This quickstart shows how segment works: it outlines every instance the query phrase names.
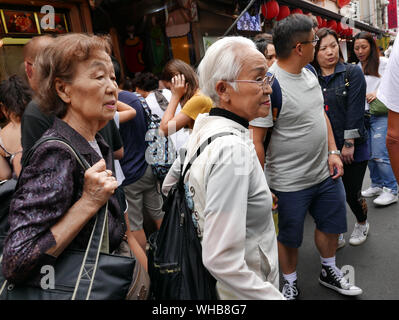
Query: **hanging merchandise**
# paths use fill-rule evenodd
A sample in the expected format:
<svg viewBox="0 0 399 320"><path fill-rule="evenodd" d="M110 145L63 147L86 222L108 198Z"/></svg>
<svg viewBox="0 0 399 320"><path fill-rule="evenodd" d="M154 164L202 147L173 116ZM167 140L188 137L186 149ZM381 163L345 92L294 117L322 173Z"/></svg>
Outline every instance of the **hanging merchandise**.
<svg viewBox="0 0 399 320"><path fill-rule="evenodd" d="M321 28L322 28L323 19L319 16L316 16L317 21L318 23L318 27Z"/></svg>
<svg viewBox="0 0 399 320"><path fill-rule="evenodd" d="M282 20L290 15L290 10L288 6L281 6L279 9L279 13L276 19L278 21Z"/></svg>
<svg viewBox="0 0 399 320"><path fill-rule="evenodd" d="M266 3L262 5L262 13L264 17L268 20L270 20L278 16L280 9L278 2L273 0L274 1L269 1Z"/></svg>
<svg viewBox="0 0 399 320"><path fill-rule="evenodd" d="M351 0L337 0L337 4L339 8L341 8L349 4L350 4Z"/></svg>
<svg viewBox="0 0 399 320"><path fill-rule="evenodd" d="M334 20L331 20L327 21L327 28L329 28L335 31L337 31L337 22Z"/></svg>
<svg viewBox="0 0 399 320"><path fill-rule="evenodd" d="M145 67L145 64L143 60L143 52L144 46L143 42L139 37L134 35L134 28L136 28L132 25L126 28L129 37L125 40L124 47L124 53L126 65L128 70L133 73L144 71Z"/></svg>
<svg viewBox="0 0 399 320"><path fill-rule="evenodd" d="M303 14L303 11L301 9L297 8L295 10L294 8L291 12L291 14Z"/></svg>
<svg viewBox="0 0 399 320"><path fill-rule="evenodd" d="M168 13L168 18L166 24L166 35L169 37L181 37L187 34L190 30L190 12L183 8L180 8Z"/></svg>
<svg viewBox="0 0 399 320"><path fill-rule="evenodd" d="M344 35L345 31L345 29L342 23L340 21L339 23L338 21L336 30L337 34L342 35Z"/></svg>
<svg viewBox="0 0 399 320"><path fill-rule="evenodd" d="M149 33L150 47L152 55L152 71L155 75L161 72L166 61L165 53L166 47L166 40L162 29L156 22L156 18L155 15L152 19L152 27Z"/></svg>

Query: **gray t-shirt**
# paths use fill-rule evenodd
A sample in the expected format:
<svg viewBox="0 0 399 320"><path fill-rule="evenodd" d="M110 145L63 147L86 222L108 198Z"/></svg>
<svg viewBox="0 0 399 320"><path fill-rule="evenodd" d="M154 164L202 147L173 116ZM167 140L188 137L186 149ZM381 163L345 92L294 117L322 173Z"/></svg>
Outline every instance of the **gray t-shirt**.
<svg viewBox="0 0 399 320"><path fill-rule="evenodd" d="M266 155L266 175L270 188L278 191L289 192L304 190L321 182L329 177L328 162L328 143L327 126L324 114L324 101L320 85L316 77L310 70L303 68L300 74L292 74L285 71L275 63L268 71L274 73L280 84L282 92L282 107L279 115L274 125L271 140Z"/></svg>

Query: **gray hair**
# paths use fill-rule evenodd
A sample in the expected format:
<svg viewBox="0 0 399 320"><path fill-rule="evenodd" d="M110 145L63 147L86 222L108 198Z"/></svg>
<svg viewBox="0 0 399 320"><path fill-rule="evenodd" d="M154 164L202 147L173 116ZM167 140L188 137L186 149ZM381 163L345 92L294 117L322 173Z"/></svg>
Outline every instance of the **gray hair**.
<svg viewBox="0 0 399 320"><path fill-rule="evenodd" d="M242 47L249 47L258 50L253 42L253 41L247 38L239 36L232 37L226 37L218 40L209 47L198 68L200 91L211 98L215 105L218 105L219 101L219 97L216 91L216 83L221 80L230 81L237 79L242 67L243 58L242 53ZM232 83L233 88L236 90L236 84Z"/></svg>

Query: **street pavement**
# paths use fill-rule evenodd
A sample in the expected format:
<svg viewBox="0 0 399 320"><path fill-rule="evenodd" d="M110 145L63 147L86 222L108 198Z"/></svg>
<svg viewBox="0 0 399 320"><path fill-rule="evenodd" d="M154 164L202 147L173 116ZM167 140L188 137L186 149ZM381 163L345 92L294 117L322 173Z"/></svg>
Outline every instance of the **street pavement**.
<svg viewBox="0 0 399 320"><path fill-rule="evenodd" d="M377 207L372 203L373 198L368 198L368 219L370 226L369 235L365 243L359 246L350 246L349 239L356 221L351 209L347 205L347 217L348 231L344 236L346 240L346 246L338 250L336 256L337 267L341 267L345 265L354 266L354 280L356 285L363 289L363 294L357 297L348 297L340 294L319 284L318 279L320 271L320 257L314 243L314 225L313 218L308 214L305 223L303 243L299 251L299 258L297 270L298 280L298 286L300 290L300 300L399 300L399 249L399 203L395 203L385 207ZM362 191L370 186L369 172L367 169ZM280 283L283 278L280 272Z"/></svg>

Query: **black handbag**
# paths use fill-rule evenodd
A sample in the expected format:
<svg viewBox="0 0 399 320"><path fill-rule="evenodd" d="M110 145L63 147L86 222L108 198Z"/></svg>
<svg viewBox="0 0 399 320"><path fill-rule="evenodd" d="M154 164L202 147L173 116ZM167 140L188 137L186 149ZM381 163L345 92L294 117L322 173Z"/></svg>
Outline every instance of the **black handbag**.
<svg viewBox="0 0 399 320"><path fill-rule="evenodd" d="M97 214L89 242L85 251L67 249L57 258L53 264L38 266L36 273L22 284L15 284L5 280L0 271L0 299L7 300L63 300L67 299L78 300L90 300L125 299L132 284L133 275L136 259L131 257L113 255L108 253L108 216L106 204ZM38 141L27 156L27 161L38 145L47 141L59 141L67 145L75 156L81 166L86 169L90 167L86 160L64 139L46 137Z"/></svg>
<svg viewBox="0 0 399 320"><path fill-rule="evenodd" d="M194 161L205 148L208 145L216 138L223 136L233 134L231 133L221 133L211 137L201 145L193 157L188 163L184 171L181 170L179 180L171 189L164 203L163 209L165 213L160 229L149 237L148 270L151 281L150 291L152 299L159 300L217 300L216 287L216 281L204 266L202 260L202 249L196 228L192 219L192 210L189 206L186 199L184 183L184 177Z"/></svg>

